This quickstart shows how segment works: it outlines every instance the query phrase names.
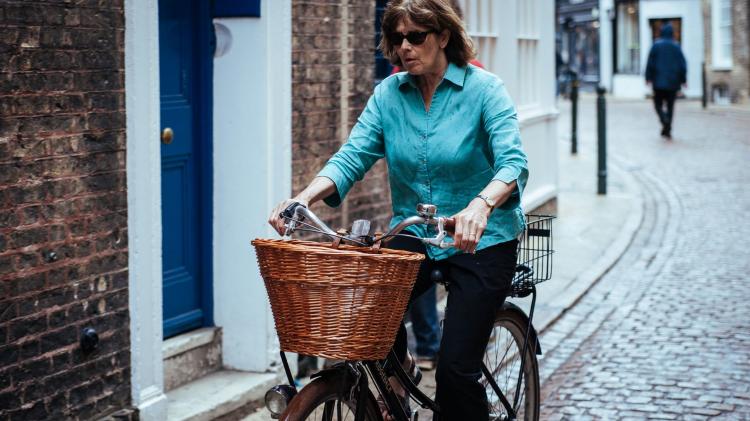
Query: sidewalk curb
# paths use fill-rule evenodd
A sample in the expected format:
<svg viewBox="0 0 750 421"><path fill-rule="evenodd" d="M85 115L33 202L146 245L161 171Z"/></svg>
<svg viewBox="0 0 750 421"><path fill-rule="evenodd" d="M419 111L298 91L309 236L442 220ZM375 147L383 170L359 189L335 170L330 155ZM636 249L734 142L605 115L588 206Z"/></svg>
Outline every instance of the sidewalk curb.
<svg viewBox="0 0 750 421"><path fill-rule="evenodd" d="M537 326L537 332L540 334L546 331L562 318L564 314L578 303L619 260L632 242L643 221L644 209L644 202L641 188L634 176L619 163L620 159L616 157L609 160L612 169L621 174L627 192L632 192L635 199L634 208L617 237L608 247L605 253L587 270L583 272L575 278L575 282L586 285L579 294L554 317L542 326Z"/></svg>

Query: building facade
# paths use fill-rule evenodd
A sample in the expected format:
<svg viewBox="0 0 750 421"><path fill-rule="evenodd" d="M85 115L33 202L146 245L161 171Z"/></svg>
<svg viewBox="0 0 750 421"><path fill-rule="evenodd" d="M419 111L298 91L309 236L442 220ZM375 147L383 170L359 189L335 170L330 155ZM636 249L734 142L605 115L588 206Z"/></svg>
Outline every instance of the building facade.
<svg viewBox="0 0 750 421"><path fill-rule="evenodd" d="M123 34L125 27L122 1L75 5L37 1L0 3L0 418L16 420L87 418L129 407L131 400L131 374L128 247L129 239L126 163L126 120ZM98 341L95 352L87 345Z"/></svg>
<svg viewBox="0 0 750 421"><path fill-rule="evenodd" d="M748 22L750 18L750 6L747 1L739 0L703 0L705 47L706 87L708 99L715 104L739 103L748 104L750 91L750 27Z"/></svg>
<svg viewBox="0 0 750 421"><path fill-rule="evenodd" d="M599 0L556 0L556 54L559 54L559 71L571 70L577 73L582 87L594 88L600 83L599 55L600 51L599 28Z"/></svg>
<svg viewBox="0 0 750 421"><path fill-rule="evenodd" d="M661 26L668 22L672 25L675 31L675 41L680 44L688 66L686 87L682 90L685 96L698 99L702 94L701 76L704 53L704 37L703 16L701 0L600 0L600 35L601 39L600 48L602 84L617 97L642 98L651 93L644 79L646 62L650 48L658 37Z"/></svg>
<svg viewBox="0 0 750 421"><path fill-rule="evenodd" d="M281 376L278 344L264 288L250 243L251 238L276 236L266 222L273 205L302 189L344 141L377 82L375 44L377 0L269 0L221 1L138 0L63 2L34 1L0 2L0 293L0 419L88 419L111 416L149 420L182 419L195 415L184 400L213 402L224 414L241 412L248 399L257 398ZM489 0L468 0L463 3L468 28L488 69L503 77L517 105L531 172L523 203L528 210L554 201L557 192L555 138L557 112L554 105L554 5L544 0L513 0L502 11ZM353 219L367 218L383 228L391 215L386 169L382 161L353 189L340 209L315 208L333 226L348 226ZM199 386L208 392L189 398L184 385Z"/></svg>
<svg viewBox="0 0 750 421"><path fill-rule="evenodd" d="M555 4L546 0L514 0L504 3L501 9L494 0L464 0L459 2L462 6L467 31L474 41L478 57L488 70L498 75L505 83L511 96L516 104L524 148L529 157L530 176L522 203L525 210L531 211L552 201L557 197L557 123L555 67L554 55L555 47Z"/></svg>

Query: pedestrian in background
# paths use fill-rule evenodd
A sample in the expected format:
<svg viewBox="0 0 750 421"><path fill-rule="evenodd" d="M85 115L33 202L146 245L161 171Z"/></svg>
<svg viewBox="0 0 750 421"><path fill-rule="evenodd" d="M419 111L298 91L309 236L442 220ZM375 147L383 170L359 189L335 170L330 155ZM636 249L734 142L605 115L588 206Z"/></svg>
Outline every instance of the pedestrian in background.
<svg viewBox="0 0 750 421"><path fill-rule="evenodd" d="M646 82L653 87L653 97L654 105L662 126L661 136L671 138L672 123L674 112L674 103L681 86L685 86L687 68L685 58L678 43L673 40L674 33L672 25L668 23L661 27L660 37L654 44L649 53L646 69Z"/></svg>
<svg viewBox="0 0 750 421"><path fill-rule="evenodd" d="M440 345L440 334L439 317L437 307L437 284L433 284L426 292L412 302L408 313L411 321L416 344L416 363L419 368L427 371L432 370L436 367L438 353ZM459 18L463 21L463 12L457 0L450 0L449 3ZM475 58L470 60L470 64L478 67L484 69L484 65ZM404 70L398 66L394 66L391 74L395 74Z"/></svg>

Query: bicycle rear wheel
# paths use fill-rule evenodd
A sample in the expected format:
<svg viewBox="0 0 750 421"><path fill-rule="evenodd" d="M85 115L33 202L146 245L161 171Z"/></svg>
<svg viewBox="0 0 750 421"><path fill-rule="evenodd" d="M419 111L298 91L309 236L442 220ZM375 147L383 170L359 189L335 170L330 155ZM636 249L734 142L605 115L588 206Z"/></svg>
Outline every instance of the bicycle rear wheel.
<svg viewBox="0 0 750 421"><path fill-rule="evenodd" d="M336 374L318 378L302 388L298 395L293 398L285 412L281 415L280 420L287 421L355 421L356 402L350 399L347 393L341 393L351 387L343 386L346 382L345 376ZM365 413L364 420L369 421L383 421L375 399L371 392L368 392L365 402Z"/></svg>
<svg viewBox="0 0 750 421"><path fill-rule="evenodd" d="M521 365L521 356L528 326L526 318L517 312L505 310L499 310L496 315L495 322L484 357L484 362L498 386L511 406L514 404ZM517 420L535 421L539 420L539 382L538 363L536 357L536 337L531 333L525 357L524 372L515 411ZM488 399L491 420L505 420L510 418L507 409L487 379L483 376L481 382L485 387Z"/></svg>

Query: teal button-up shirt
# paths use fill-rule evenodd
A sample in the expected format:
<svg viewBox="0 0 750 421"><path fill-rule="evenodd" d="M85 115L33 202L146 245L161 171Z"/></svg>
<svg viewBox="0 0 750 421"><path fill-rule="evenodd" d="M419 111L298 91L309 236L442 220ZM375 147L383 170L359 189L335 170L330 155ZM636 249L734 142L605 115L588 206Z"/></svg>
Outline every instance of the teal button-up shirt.
<svg viewBox="0 0 750 421"><path fill-rule="evenodd" d="M526 156L522 149L516 112L502 81L496 76L475 66L459 67L451 62L433 97L429 112L425 111L424 101L414 79L406 71L390 76L376 87L348 140L317 175L332 179L338 191L324 200L329 206L338 206L354 183L360 180L376 161L384 157L388 165L393 214L390 227L415 214L417 203L436 204L440 216L451 216L464 209L475 196L494 179L509 183L515 180L518 187L507 201L492 212L477 250L516 238L524 228L524 216L520 204L520 197L528 177ZM461 252L453 248L444 250L428 245L428 255L434 259L442 259ZM434 234L430 227L414 226L408 229L423 237Z"/></svg>

